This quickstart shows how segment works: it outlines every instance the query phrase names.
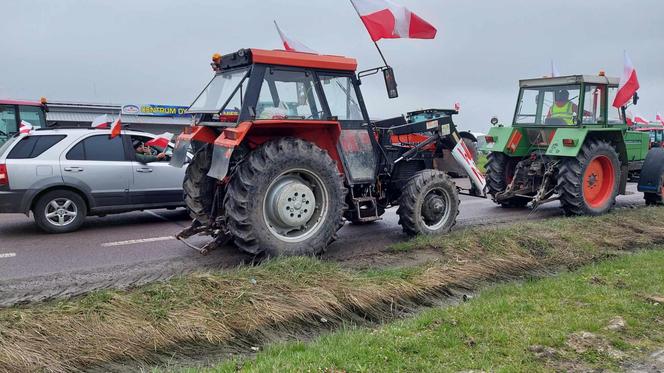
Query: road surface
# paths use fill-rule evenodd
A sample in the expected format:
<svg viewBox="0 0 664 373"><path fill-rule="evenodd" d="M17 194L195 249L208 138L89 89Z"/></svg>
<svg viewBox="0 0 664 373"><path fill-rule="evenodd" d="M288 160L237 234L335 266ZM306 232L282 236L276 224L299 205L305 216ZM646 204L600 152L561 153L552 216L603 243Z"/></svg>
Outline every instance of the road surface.
<svg viewBox="0 0 664 373"><path fill-rule="evenodd" d="M58 296L70 296L101 288L118 287L123 288L160 280L199 269L213 269L234 267L253 260L230 246L202 256L172 237L190 222L184 209L173 211L159 210L89 218L78 232L50 236L38 230L31 218L18 214L0 214L0 306L21 302L46 299ZM329 247L322 259L343 262L353 261L356 256L378 255L387 245L406 239L397 223L396 209L389 209L380 221L366 225L346 225L339 231L339 239ZM554 202L540 207L534 212L528 209L505 209L497 207L490 200L461 196L460 212L455 229L473 226L498 224L528 219L539 219L561 215L558 202ZM630 207L643 205L643 199L633 183L628 185L630 195L618 197L617 207Z"/></svg>

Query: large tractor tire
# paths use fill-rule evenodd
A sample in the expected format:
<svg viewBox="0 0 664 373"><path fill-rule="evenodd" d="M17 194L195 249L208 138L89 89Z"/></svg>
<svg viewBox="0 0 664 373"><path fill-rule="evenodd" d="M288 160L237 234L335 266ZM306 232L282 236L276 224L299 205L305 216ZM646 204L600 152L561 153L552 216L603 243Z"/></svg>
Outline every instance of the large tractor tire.
<svg viewBox="0 0 664 373"><path fill-rule="evenodd" d="M620 176L620 162L617 152L610 143L601 140L589 139L583 146L576 157L564 160L559 169L558 174L557 189L560 195L560 200L566 215L599 215L608 211L614 206L619 187Z"/></svg>
<svg viewBox="0 0 664 373"><path fill-rule="evenodd" d="M197 223L204 224L208 224L214 201L217 179L207 176L211 163L213 150L213 146L209 144L205 144L195 153L185 172L185 178L183 182L184 200L190 216Z"/></svg>
<svg viewBox="0 0 664 373"><path fill-rule="evenodd" d="M529 199L521 197L515 197L498 201L496 195L505 191L513 179L516 167L519 161L517 158L510 157L503 153L497 152L491 152L488 156L486 167L486 179L488 192L493 198L494 202L505 208L520 208L524 207L528 204Z"/></svg>
<svg viewBox="0 0 664 373"><path fill-rule="evenodd" d="M231 179L224 200L228 228L240 250L253 254L263 253L269 256L292 255L315 255L321 253L335 237L337 231L343 224L345 189L336 164L325 151L311 143L296 138L282 138L267 142L250 153L246 159L239 165Z"/></svg>
<svg viewBox="0 0 664 373"><path fill-rule="evenodd" d="M456 222L456 218L459 212L459 206L460 202L455 184L447 174L441 171L433 170L425 170L417 173L410 179L402 191L397 212L399 219L399 223L406 234L410 236L421 235L435 235L449 232Z"/></svg>

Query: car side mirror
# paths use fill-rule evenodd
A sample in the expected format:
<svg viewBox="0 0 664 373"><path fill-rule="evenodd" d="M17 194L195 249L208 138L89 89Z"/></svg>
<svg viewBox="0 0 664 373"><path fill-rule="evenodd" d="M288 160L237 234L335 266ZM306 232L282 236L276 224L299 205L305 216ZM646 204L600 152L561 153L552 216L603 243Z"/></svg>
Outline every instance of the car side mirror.
<svg viewBox="0 0 664 373"><path fill-rule="evenodd" d="M399 97L398 96L397 83L395 79L394 73L392 68L388 66L383 69L383 73L387 91L388 95L390 99Z"/></svg>
<svg viewBox="0 0 664 373"><path fill-rule="evenodd" d="M636 105L637 105L637 103L639 99L638 93L636 92L635 91L633 98L633 104Z"/></svg>

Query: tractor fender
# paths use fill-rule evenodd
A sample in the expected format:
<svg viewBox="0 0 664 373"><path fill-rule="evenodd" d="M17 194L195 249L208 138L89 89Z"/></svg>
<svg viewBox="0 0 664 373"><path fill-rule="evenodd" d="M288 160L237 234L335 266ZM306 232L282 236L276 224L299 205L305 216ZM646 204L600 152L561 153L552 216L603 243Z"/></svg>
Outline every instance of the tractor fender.
<svg viewBox="0 0 664 373"><path fill-rule="evenodd" d="M557 128L551 140L546 152L546 156L565 157L576 157L583 145L588 133L588 130L584 128L573 128Z"/></svg>
<svg viewBox="0 0 664 373"><path fill-rule="evenodd" d="M647 155L642 168L638 184L638 191L643 192L647 192L661 194L662 182L662 175L664 175L664 148L652 148L647 154Z"/></svg>
<svg viewBox="0 0 664 373"><path fill-rule="evenodd" d="M213 128L202 126L194 126L190 127L186 127L182 133L177 137L174 150L169 164L174 167L181 168L186 163L187 153L191 147L194 141L212 144L217 136Z"/></svg>
<svg viewBox="0 0 664 373"><path fill-rule="evenodd" d="M487 152L493 152L504 153L510 156L517 156L522 145L522 143L526 143L525 139L520 130L514 127L492 127L486 136L491 138L492 142L486 142L479 150Z"/></svg>
<svg viewBox="0 0 664 373"><path fill-rule="evenodd" d="M214 140L214 148L210 170L208 176L223 180L227 175L231 157L235 148L244 142L251 150L270 140L277 138L289 137L298 138L312 143L326 151L337 164L340 172L344 172L343 165L337 147L341 132L340 123L336 121L300 120L261 120L242 122L236 127L231 127L223 129L221 134Z"/></svg>

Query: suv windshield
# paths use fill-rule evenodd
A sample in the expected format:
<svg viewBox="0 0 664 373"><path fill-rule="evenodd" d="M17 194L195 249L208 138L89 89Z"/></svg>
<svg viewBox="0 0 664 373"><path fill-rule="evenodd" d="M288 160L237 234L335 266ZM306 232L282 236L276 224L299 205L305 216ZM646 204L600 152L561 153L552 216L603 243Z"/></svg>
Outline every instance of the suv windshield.
<svg viewBox="0 0 664 373"><path fill-rule="evenodd" d="M514 122L516 124L561 126L574 125L578 123L580 85L569 85L565 86L551 86L527 88L522 88L520 93L519 100Z"/></svg>
<svg viewBox="0 0 664 373"><path fill-rule="evenodd" d="M188 111L191 113L218 113L225 109L231 111L239 113L243 102L243 96L246 90L246 79L248 68L243 69L219 73L214 77L190 107Z"/></svg>

